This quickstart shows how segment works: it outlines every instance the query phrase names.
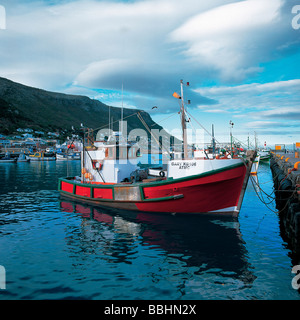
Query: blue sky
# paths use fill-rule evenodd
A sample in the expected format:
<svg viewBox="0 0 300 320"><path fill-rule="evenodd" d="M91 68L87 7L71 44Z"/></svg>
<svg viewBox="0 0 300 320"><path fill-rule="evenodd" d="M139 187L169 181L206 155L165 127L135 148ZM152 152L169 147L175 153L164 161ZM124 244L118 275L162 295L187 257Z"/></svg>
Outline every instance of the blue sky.
<svg viewBox="0 0 300 320"><path fill-rule="evenodd" d="M180 79L190 82L191 86L185 89L185 98L192 100L187 111L209 131L213 123L217 141L229 141L229 120L234 122L233 135L245 143L249 134L252 141L255 131L260 142L266 141L268 146L276 144L300 142L300 29L293 28L292 21L298 19L292 8L300 3L296 0L253 0L235 1L173 0L101 1L92 0L38 1L0 0L6 12L6 30L0 30L0 76L28 85L58 92L86 95L110 105L121 106L122 100L121 89L123 84L124 90L123 103L125 107L145 109L158 122L172 133L179 128L178 101L172 97L173 92L180 90ZM196 122L192 123L192 129L200 128ZM204 139L209 141L209 135Z"/></svg>

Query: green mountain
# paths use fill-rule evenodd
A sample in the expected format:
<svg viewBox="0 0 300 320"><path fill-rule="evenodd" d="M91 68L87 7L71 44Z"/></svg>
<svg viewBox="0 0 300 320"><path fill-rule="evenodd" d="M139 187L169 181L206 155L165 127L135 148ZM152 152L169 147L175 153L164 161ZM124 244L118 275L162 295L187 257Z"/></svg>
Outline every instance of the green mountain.
<svg viewBox="0 0 300 320"><path fill-rule="evenodd" d="M121 108L115 107L110 107L97 100L91 99L85 96L73 95L51 92L23 85L4 78L0 78L0 133L5 134L10 134L15 132L17 128L29 128L40 131L66 131L70 132L72 127L79 128L82 122L86 128L87 127L94 129L99 128L108 128L109 108L111 117L115 123L113 130L119 130L119 125L118 121L121 117ZM136 115L139 111L150 129L162 129L162 127L155 123L151 118L149 114L141 110L123 108L123 116L127 123L128 132L133 129L137 128L146 129Z"/></svg>

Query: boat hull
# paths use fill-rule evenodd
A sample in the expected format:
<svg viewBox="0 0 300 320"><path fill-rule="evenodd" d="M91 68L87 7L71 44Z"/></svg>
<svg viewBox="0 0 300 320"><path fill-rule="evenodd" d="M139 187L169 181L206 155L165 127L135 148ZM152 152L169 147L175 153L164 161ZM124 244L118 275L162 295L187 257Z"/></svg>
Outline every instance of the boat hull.
<svg viewBox="0 0 300 320"><path fill-rule="evenodd" d="M110 207L127 210L135 210L145 212L174 213L209 214L217 214L234 216L238 215L243 194L242 190L246 179L248 180L247 171L247 167L242 163L222 169L214 170L200 174L182 178L174 179L165 179L161 178L134 184L103 184L83 183L73 178L60 178L58 188L61 194L66 197L97 205Z"/></svg>
<svg viewBox="0 0 300 320"><path fill-rule="evenodd" d="M251 175L257 175L258 170L259 166L260 159L260 155L258 155L255 159L252 165L251 171Z"/></svg>
<svg viewBox="0 0 300 320"><path fill-rule="evenodd" d="M268 156L262 156L260 157L260 161L269 161L270 159L270 155L266 155Z"/></svg>
<svg viewBox="0 0 300 320"><path fill-rule="evenodd" d="M14 163L18 160L15 159L0 159L0 163Z"/></svg>
<svg viewBox="0 0 300 320"><path fill-rule="evenodd" d="M28 160L33 161L54 161L57 159L54 157L28 157Z"/></svg>

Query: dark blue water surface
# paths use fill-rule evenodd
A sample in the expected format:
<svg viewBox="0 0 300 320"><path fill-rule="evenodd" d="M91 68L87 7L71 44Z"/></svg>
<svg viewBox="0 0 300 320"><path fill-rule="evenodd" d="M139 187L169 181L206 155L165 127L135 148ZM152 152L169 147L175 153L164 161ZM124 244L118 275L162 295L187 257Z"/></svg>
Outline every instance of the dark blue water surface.
<svg viewBox="0 0 300 320"><path fill-rule="evenodd" d="M6 289L0 289L0 299L101 299L105 300L134 299L183 299L207 300L212 299L285 299L298 300L300 296L297 290L292 288L291 281L295 275L291 273L293 262L291 251L281 237L278 215L268 208L259 200L251 183L249 182L239 219L223 219L216 217L168 216L155 214L113 212L106 209L88 206L61 199L57 190L58 177L67 176L67 164L69 175L78 175L80 171L80 162L58 162L0 164L0 265L4 267L6 272ZM261 164L259 171L258 178L262 188L268 193L272 192L273 185L269 166ZM274 210L274 202L269 205Z"/></svg>

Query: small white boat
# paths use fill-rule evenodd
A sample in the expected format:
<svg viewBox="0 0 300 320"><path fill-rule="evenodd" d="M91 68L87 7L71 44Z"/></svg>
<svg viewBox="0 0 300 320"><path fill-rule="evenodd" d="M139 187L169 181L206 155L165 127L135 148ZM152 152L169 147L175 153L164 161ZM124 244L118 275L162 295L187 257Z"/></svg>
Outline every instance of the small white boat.
<svg viewBox="0 0 300 320"><path fill-rule="evenodd" d="M251 175L257 175L259 165L260 159L260 155L258 155L256 156L251 168Z"/></svg>
<svg viewBox="0 0 300 320"><path fill-rule="evenodd" d="M262 151L258 151L258 153L260 156L260 161L268 161L270 158L270 151L268 150L260 150Z"/></svg>
<svg viewBox="0 0 300 320"><path fill-rule="evenodd" d="M25 157L27 156L23 153L21 153L17 159L17 162L29 162L30 160L30 159Z"/></svg>
<svg viewBox="0 0 300 320"><path fill-rule="evenodd" d="M81 156L80 152L73 152L68 154L66 153L57 153L56 156L56 160L81 160Z"/></svg>
<svg viewBox="0 0 300 320"><path fill-rule="evenodd" d="M16 162L16 158L13 158L11 157L9 152L6 152L4 157L0 158L0 163L12 163Z"/></svg>

